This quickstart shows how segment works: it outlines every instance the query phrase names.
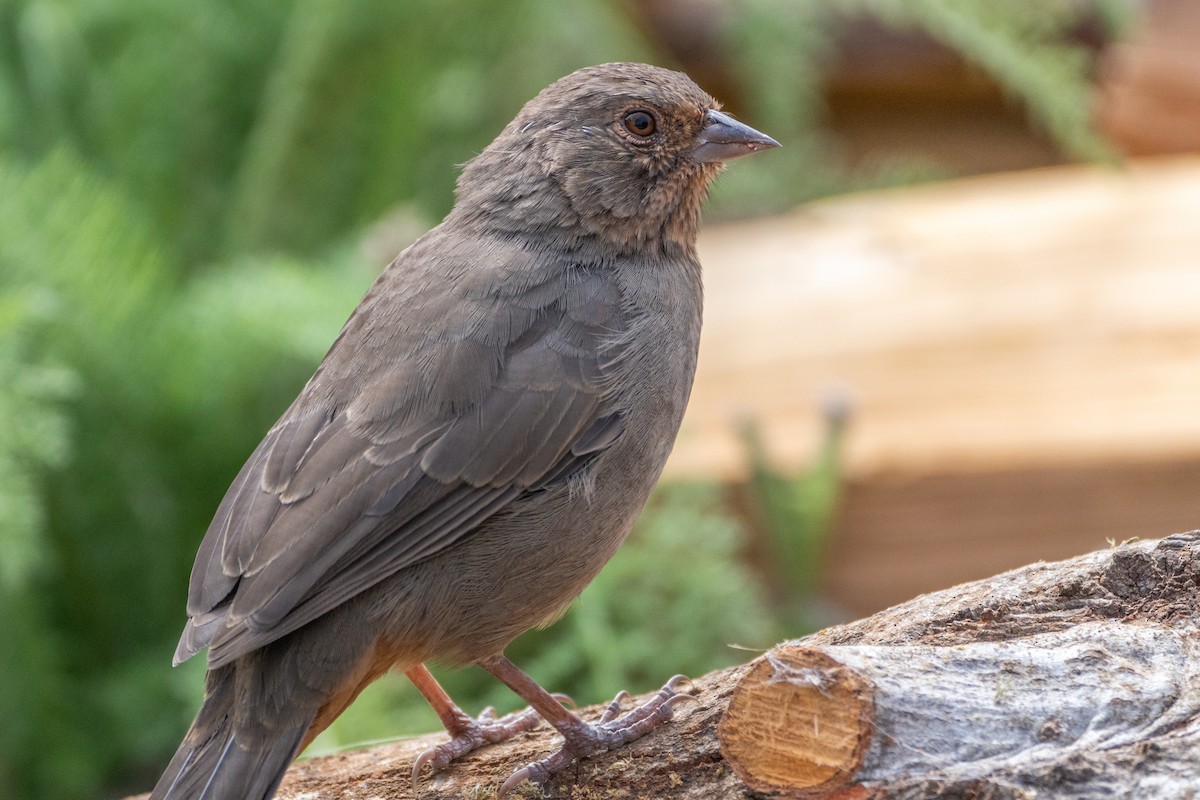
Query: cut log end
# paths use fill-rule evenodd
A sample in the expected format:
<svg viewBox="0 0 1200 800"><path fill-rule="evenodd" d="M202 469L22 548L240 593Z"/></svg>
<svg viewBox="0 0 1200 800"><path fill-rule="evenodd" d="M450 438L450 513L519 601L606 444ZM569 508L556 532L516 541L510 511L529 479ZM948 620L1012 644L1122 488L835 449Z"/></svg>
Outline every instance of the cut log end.
<svg viewBox="0 0 1200 800"><path fill-rule="evenodd" d="M757 660L734 690L717 732L723 756L750 789L768 794L807 797L849 789L870 744L874 718L874 685L867 679L818 650L791 645L779 647Z"/></svg>

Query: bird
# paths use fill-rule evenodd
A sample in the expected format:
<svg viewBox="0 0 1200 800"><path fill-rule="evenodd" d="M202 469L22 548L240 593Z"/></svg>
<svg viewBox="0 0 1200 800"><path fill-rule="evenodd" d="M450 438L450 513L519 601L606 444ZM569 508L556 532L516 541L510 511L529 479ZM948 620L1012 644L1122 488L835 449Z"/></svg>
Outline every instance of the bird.
<svg viewBox="0 0 1200 800"><path fill-rule="evenodd" d="M373 681L392 669L407 676L435 709L452 739L420 755L413 767L414 786L423 771L443 769L464 753L548 722L564 739L558 751L515 772L500 788L501 797L524 780L543 782L570 763L629 742L668 721L681 694L679 675L645 703L622 714L619 695L598 723L585 722L504 656L505 647L519 634L558 619L624 541L663 469L680 425L696 369L702 312L701 269L695 248L702 200L726 161L780 145L727 113L683 73L643 64L613 63L579 69L546 87L459 173L454 206L445 219L400 253L371 286L305 387L250 455L220 503L198 549L187 593L187 621L174 656L175 665L207 649L204 698L196 717L151 795L152 800L266 800L274 795L290 762ZM489 711L474 719L455 705L424 664L480 665L514 690L530 707L498 719Z"/></svg>

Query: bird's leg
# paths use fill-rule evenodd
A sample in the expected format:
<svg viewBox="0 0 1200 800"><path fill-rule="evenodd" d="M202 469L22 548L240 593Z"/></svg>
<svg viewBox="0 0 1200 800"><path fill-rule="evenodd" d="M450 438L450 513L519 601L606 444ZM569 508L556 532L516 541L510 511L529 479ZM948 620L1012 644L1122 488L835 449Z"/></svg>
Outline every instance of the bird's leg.
<svg viewBox="0 0 1200 800"><path fill-rule="evenodd" d="M578 759L620 747L654 730L672 718L674 703L685 699L696 700L691 694L679 694L679 686L689 679L676 675L648 701L619 716L621 702L629 696L623 691L609 704L600 720L595 724L589 724L557 702L554 697L503 655L480 662L482 666L507 685L522 698L562 735L565 741L559 750L543 760L528 764L507 779L497 792L497 800L501 800L507 793L526 780L542 784L554 773L563 769Z"/></svg>
<svg viewBox="0 0 1200 800"><path fill-rule="evenodd" d="M472 718L455 705L453 701L422 663L404 671L405 676L412 682L430 704L451 736L451 741L425 751L415 760L412 776L415 795L420 774L427 764L435 771L445 768L455 759L486 744L499 742L540 726L541 718L536 710L531 708L497 718L493 707L485 709L478 718ZM552 701L556 706L559 702L551 696ZM557 695L567 700L566 695Z"/></svg>

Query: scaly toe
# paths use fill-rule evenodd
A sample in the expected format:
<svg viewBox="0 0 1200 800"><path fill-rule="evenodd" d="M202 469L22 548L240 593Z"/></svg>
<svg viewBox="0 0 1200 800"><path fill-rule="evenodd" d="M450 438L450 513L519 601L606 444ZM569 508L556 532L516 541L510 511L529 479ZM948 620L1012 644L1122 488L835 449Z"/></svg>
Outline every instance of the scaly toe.
<svg viewBox="0 0 1200 800"><path fill-rule="evenodd" d="M678 693L679 687L685 684L691 685L690 679L680 675L672 678L646 702L619 716L622 704L630 698L627 692L622 691L609 703L599 721L594 725L580 722L578 727L559 728L565 739L562 747L546 759L531 763L513 773L500 787L497 793L497 800L502 800L507 794L526 781L543 784L554 774L577 760L618 748L647 734L666 723L672 718L675 704L685 701L699 702L695 695Z"/></svg>
<svg viewBox="0 0 1200 800"><path fill-rule="evenodd" d="M496 718L494 709L488 708L483 711L477 720L464 716L461 721L461 727L448 742L426 750L417 757L412 770L412 781L414 796L418 793L420 777L427 765L433 773L447 767L456 759L484 745L502 742L519 734L537 728L543 720L533 709L527 709Z"/></svg>

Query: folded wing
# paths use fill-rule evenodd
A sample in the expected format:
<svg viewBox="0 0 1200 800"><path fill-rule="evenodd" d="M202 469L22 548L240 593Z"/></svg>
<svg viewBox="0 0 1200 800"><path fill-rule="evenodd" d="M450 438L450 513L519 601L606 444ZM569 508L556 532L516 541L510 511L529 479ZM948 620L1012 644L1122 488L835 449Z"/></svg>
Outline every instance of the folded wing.
<svg viewBox="0 0 1200 800"><path fill-rule="evenodd" d="M189 593L189 619L175 656L178 663L207 646L212 669L287 634L384 579L455 544L519 496L569 478L621 435L622 417L605 399L605 366L619 356L619 335L624 326L617 289L600 273L547 264L522 284L460 281L411 304L429 319L426 330L415 320L389 327L353 317L308 387L252 454L222 501L198 552ZM379 315L389 293L372 291L356 315Z"/></svg>

